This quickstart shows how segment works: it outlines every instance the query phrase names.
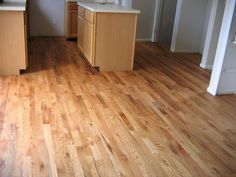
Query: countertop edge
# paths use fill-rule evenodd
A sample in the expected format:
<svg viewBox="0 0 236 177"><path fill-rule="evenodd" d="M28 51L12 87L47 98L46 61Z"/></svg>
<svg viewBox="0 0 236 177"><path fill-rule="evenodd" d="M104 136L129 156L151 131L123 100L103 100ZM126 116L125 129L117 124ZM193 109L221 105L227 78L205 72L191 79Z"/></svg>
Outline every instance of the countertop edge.
<svg viewBox="0 0 236 177"><path fill-rule="evenodd" d="M12 7L6 8L1 8L0 6L0 11L26 11L26 8L10 8Z"/></svg>
<svg viewBox="0 0 236 177"><path fill-rule="evenodd" d="M82 2L77 2L78 5L86 9L92 11L90 12L99 13L123 13L136 14L140 14L140 11L135 9L110 9L112 10L104 9L95 9L86 5Z"/></svg>
<svg viewBox="0 0 236 177"><path fill-rule="evenodd" d="M26 1L24 2L23 0L22 2L18 3L20 2L5 2L5 5L4 3L0 4L0 11L26 11Z"/></svg>

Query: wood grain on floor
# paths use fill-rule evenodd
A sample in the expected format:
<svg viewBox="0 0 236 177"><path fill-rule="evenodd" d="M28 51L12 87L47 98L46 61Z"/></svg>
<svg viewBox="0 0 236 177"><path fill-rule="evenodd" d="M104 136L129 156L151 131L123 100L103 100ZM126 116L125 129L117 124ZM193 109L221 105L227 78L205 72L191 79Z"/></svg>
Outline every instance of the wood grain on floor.
<svg viewBox="0 0 236 177"><path fill-rule="evenodd" d="M109 72L93 75L83 61L75 43L66 41L62 38L32 38L30 42L30 67L22 76L0 76L0 177L114 177L118 176L137 177L236 177L236 95L213 97L206 92L210 77L210 72L199 68L200 56L196 54L171 54L165 47L150 43L137 43L136 50L134 72Z"/></svg>

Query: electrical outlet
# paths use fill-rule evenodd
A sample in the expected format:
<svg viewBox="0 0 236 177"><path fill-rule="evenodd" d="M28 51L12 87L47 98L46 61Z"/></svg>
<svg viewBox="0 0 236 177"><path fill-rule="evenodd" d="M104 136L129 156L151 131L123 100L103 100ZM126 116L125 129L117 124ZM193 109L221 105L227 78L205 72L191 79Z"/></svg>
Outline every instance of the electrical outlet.
<svg viewBox="0 0 236 177"><path fill-rule="evenodd" d="M231 46L234 46L232 47L236 46L236 33L233 37L233 40Z"/></svg>
<svg viewBox="0 0 236 177"><path fill-rule="evenodd" d="M54 18L53 17L52 22L55 26L57 24L57 20L58 19Z"/></svg>

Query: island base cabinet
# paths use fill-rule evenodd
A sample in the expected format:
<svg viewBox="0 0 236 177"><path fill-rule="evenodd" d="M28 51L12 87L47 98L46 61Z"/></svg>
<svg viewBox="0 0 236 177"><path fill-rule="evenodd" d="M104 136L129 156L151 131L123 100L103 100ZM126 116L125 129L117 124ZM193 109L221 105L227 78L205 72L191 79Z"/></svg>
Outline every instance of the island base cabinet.
<svg viewBox="0 0 236 177"><path fill-rule="evenodd" d="M24 14L25 16L25 12L21 11L0 11L0 25L1 23L0 32L0 75L7 75L16 74L16 75L20 74L20 70L22 69L26 69L28 63L27 54L27 27L24 25L26 24Z"/></svg>
<svg viewBox="0 0 236 177"><path fill-rule="evenodd" d="M101 71L133 71L134 55L136 32L137 14L113 13L106 13L98 12L94 13L86 9L79 7L79 13L78 24L80 24L80 30L78 30L78 45L81 50L88 61L93 67L97 68Z"/></svg>
<svg viewBox="0 0 236 177"><path fill-rule="evenodd" d="M101 71L129 71L133 70L134 54L136 34L136 30L137 14L107 13L97 13L96 18L96 24L95 55L95 66L99 67Z"/></svg>

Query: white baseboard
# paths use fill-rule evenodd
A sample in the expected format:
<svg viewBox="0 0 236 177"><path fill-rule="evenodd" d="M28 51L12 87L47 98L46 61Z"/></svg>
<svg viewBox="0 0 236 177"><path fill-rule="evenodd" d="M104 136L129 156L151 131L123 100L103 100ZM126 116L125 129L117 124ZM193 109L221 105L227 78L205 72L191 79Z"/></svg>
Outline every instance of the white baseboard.
<svg viewBox="0 0 236 177"><path fill-rule="evenodd" d="M228 73L236 73L236 68L225 68L223 71L223 72Z"/></svg>
<svg viewBox="0 0 236 177"><path fill-rule="evenodd" d="M223 90L225 91L221 91L217 92L217 95L229 95L236 94L235 90Z"/></svg>
<svg viewBox="0 0 236 177"><path fill-rule="evenodd" d="M138 38L137 37L136 42L152 42L152 39L144 38Z"/></svg>
<svg viewBox="0 0 236 177"><path fill-rule="evenodd" d="M217 94L215 90L214 90L210 87L209 86L207 90L208 92L209 93L214 96L218 95Z"/></svg>
<svg viewBox="0 0 236 177"><path fill-rule="evenodd" d="M202 63L201 62L200 67L204 69L211 70L213 69L213 65L207 65Z"/></svg>
<svg viewBox="0 0 236 177"><path fill-rule="evenodd" d="M209 87L208 87L207 91L212 95L214 96L221 95L229 95L236 94L235 90L228 90L220 91L216 91Z"/></svg>
<svg viewBox="0 0 236 177"><path fill-rule="evenodd" d="M193 53L196 54L194 53L201 54L199 51L185 50L178 50L171 48L171 52L176 53Z"/></svg>

